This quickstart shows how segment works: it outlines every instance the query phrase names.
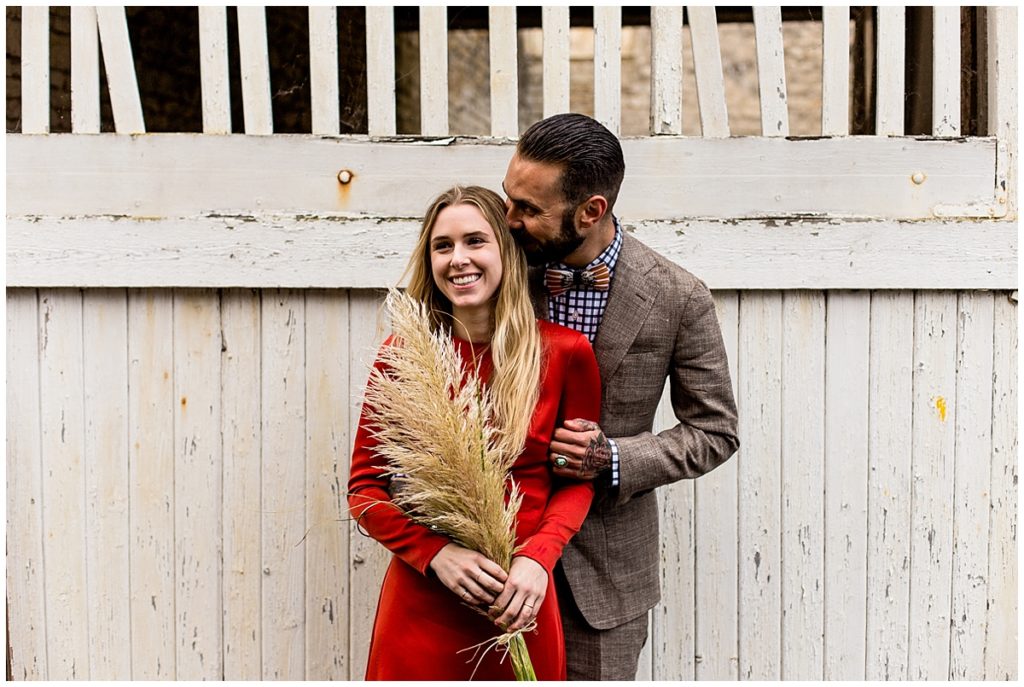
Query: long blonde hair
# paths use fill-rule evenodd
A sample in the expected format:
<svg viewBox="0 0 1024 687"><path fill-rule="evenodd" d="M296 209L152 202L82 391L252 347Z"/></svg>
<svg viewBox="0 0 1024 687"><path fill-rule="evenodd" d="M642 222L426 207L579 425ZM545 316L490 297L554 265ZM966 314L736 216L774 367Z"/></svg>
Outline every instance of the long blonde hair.
<svg viewBox="0 0 1024 687"><path fill-rule="evenodd" d="M541 367L541 340L529 293L525 254L515 243L507 224L504 201L491 190L477 186L456 186L440 194L430 205L425 214L419 236L406 271L409 276L407 294L428 305L434 330L450 328L452 323L452 305L434 282L429 248L432 231L439 213L447 207L460 204L471 204L478 209L495 232L503 271L493 312L491 351L494 368L489 385L494 411L493 423L498 432L500 447L515 456L522 451L538 396Z"/></svg>

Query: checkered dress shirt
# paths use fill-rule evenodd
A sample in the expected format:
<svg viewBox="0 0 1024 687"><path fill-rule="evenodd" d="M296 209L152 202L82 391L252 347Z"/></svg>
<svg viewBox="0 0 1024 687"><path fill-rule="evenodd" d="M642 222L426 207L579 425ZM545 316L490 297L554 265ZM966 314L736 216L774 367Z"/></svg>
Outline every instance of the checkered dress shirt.
<svg viewBox="0 0 1024 687"><path fill-rule="evenodd" d="M548 320L578 331L586 335L593 346L599 327L605 311L610 290L603 291L581 285L577 287L573 287L561 294L548 299ZM603 262L608 267L611 283L614 279L615 268L622 246L622 230L618 219L614 217L615 235L608 247L590 263L585 268L591 268ZM612 453L611 470L611 487L619 486L619 465L618 448L614 441L608 438ZM548 267L567 270L574 269L562 263L551 263Z"/></svg>

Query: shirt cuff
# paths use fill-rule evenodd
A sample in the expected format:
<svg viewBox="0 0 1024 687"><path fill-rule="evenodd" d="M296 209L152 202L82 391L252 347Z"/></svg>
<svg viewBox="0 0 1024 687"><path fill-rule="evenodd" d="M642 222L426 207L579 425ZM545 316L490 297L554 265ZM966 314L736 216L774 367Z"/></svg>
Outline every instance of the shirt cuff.
<svg viewBox="0 0 1024 687"><path fill-rule="evenodd" d="M618 447L614 440L609 438L608 442L611 448L611 460L610 487L618 487L620 479L619 476L619 460Z"/></svg>

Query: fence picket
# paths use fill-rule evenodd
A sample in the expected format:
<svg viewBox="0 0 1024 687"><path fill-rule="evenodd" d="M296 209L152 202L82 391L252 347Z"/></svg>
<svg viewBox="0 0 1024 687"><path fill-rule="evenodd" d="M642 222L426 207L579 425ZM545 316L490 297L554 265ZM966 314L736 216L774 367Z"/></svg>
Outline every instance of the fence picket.
<svg viewBox="0 0 1024 687"><path fill-rule="evenodd" d="M312 6L308 6L308 14L310 41L310 73L312 134L338 135L340 131L339 66L337 17L337 8L333 6Z"/></svg>
<svg viewBox="0 0 1024 687"><path fill-rule="evenodd" d="M542 12L543 54L543 116L548 117L555 114L568 112L570 108L570 18L568 6L544 6Z"/></svg>
<svg viewBox="0 0 1024 687"><path fill-rule="evenodd" d="M843 136L849 134L850 74L850 11L848 6L826 6L822 8L823 26L822 115L822 136Z"/></svg>
<svg viewBox="0 0 1024 687"><path fill-rule="evenodd" d="M706 138L727 138L730 131L724 89L724 78L716 12L713 6L687 6L686 10L689 21L696 81L697 97L700 115L702 136Z"/></svg>
<svg viewBox="0 0 1024 687"><path fill-rule="evenodd" d="M932 8L933 14L933 51L932 128L934 136L960 136L960 125L961 53L960 6L936 6Z"/></svg>
<svg viewBox="0 0 1024 687"><path fill-rule="evenodd" d="M651 111L650 134L682 134L682 58L683 8L679 6L651 6Z"/></svg>
<svg viewBox="0 0 1024 687"><path fill-rule="evenodd" d="M142 106L138 87L124 6L100 6L95 8L112 112L116 131L120 134L144 133L145 129Z"/></svg>
<svg viewBox="0 0 1024 687"><path fill-rule="evenodd" d="M1018 202L1017 193L1018 119L1018 104L1017 83L1018 67L1017 52L1018 48L1017 7L986 7L988 44L987 65L989 77L988 100L989 123L988 134L997 136L1002 143L997 160L997 193L1001 198L1008 215L1015 217Z"/></svg>
<svg viewBox="0 0 1024 687"><path fill-rule="evenodd" d="M495 137L515 138L519 135L518 114L517 24L516 11L515 6L489 6L489 18L491 111L491 135Z"/></svg>
<svg viewBox="0 0 1024 687"><path fill-rule="evenodd" d="M594 8L594 118L609 129L614 135L619 135L621 128L621 6L599 5Z"/></svg>
<svg viewBox="0 0 1024 687"><path fill-rule="evenodd" d="M769 137L789 136L789 123L782 30L781 11L780 7L767 7L755 6L753 10L756 41L758 79L761 109L762 135Z"/></svg>
<svg viewBox="0 0 1024 687"><path fill-rule="evenodd" d="M99 39L96 8L87 6L71 6L71 96L72 104L71 109L72 133L99 133L101 126L100 101Z"/></svg>
<svg viewBox="0 0 1024 687"><path fill-rule="evenodd" d="M203 132L209 134L224 134L231 133L232 127L231 120L227 25L227 7L209 6L198 6L200 53L200 65L203 119ZM318 97L314 88L314 100Z"/></svg>
<svg viewBox="0 0 1024 687"><path fill-rule="evenodd" d="M49 6L24 6L22 10L21 25L21 131L25 134L48 133L50 128L50 54Z"/></svg>
<svg viewBox="0 0 1024 687"><path fill-rule="evenodd" d="M904 103L905 81L904 67L905 55L905 8L894 6L878 6L877 11L876 126L876 134L900 136L904 134Z"/></svg>
<svg viewBox="0 0 1024 687"><path fill-rule="evenodd" d="M443 136L449 134L448 113L448 59L447 6L421 6L419 10L420 14L420 77L421 134L428 136Z"/></svg>
<svg viewBox="0 0 1024 687"><path fill-rule="evenodd" d="M249 135L273 134L273 120L265 6L240 6L236 8L237 16L244 124L244 132Z"/></svg>
<svg viewBox="0 0 1024 687"><path fill-rule="evenodd" d="M388 136L396 134L395 68L394 7L388 6L367 5L366 9L367 77L368 104L367 102L368 128L369 136Z"/></svg>

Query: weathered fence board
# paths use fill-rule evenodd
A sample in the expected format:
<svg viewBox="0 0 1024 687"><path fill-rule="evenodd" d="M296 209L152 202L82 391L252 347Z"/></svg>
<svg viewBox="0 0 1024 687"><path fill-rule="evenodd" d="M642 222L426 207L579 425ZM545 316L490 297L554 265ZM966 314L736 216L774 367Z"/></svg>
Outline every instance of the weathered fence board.
<svg viewBox="0 0 1024 687"><path fill-rule="evenodd" d="M491 135L495 137L515 137L519 135L518 112L517 23L515 6L489 6L489 12L490 88L491 92L490 105L491 127Z"/></svg>
<svg viewBox="0 0 1024 687"><path fill-rule="evenodd" d="M545 117L570 111L570 44L569 40L570 16L568 6L545 6L542 11L543 53L543 113Z"/></svg>
<svg viewBox="0 0 1024 687"><path fill-rule="evenodd" d="M905 8L895 6L879 7L877 11L878 35L876 82L876 134L901 136L904 132L904 88L905 78L904 71L905 49Z"/></svg>
<svg viewBox="0 0 1024 687"><path fill-rule="evenodd" d="M448 53L447 6L420 6L420 89L421 133L426 136L446 135L449 129L448 120Z"/></svg>
<svg viewBox="0 0 1024 687"><path fill-rule="evenodd" d="M72 63L71 78L71 120L73 133L99 133L101 126L100 93L99 44L98 24L95 7L83 6L73 6L71 10L71 59Z"/></svg>
<svg viewBox="0 0 1024 687"><path fill-rule="evenodd" d="M850 9L845 6L827 6L822 8L823 22L823 32L822 109L822 135L849 135L850 31Z"/></svg>
<svg viewBox="0 0 1024 687"><path fill-rule="evenodd" d="M198 10L200 50L200 66L203 118L203 132L209 134L226 134L232 131L230 100L230 78L228 52L228 42L227 11L226 7L200 6ZM318 97L317 82L313 85L314 102ZM315 79L317 73L314 69L310 79ZM311 57L313 64L317 64L317 57Z"/></svg>
<svg viewBox="0 0 1024 687"><path fill-rule="evenodd" d="M933 17L933 46L932 131L935 136L960 136L961 49L960 6L937 6L932 9Z"/></svg>
<svg viewBox="0 0 1024 687"><path fill-rule="evenodd" d="M22 9L21 36L21 106L22 114L21 131L26 134L48 133L50 129L50 71L49 8L44 6L27 6Z"/></svg>
<svg viewBox="0 0 1024 687"><path fill-rule="evenodd" d="M310 59L311 129L313 134L336 135L340 133L339 62L337 18L337 8L333 6L309 6L308 11L310 42Z"/></svg>
<svg viewBox="0 0 1024 687"><path fill-rule="evenodd" d="M241 6L236 8L238 29L239 55L244 124L245 134L273 134L273 120L269 60L267 40L266 11L264 6Z"/></svg>
<svg viewBox="0 0 1024 687"><path fill-rule="evenodd" d="M367 106L368 130L369 136L387 136L396 134L395 66L394 8L390 6L367 5L366 10L366 68L368 101Z"/></svg>
<svg viewBox="0 0 1024 687"><path fill-rule="evenodd" d="M141 100L138 87L125 10L123 6L99 6L95 8L100 40L109 89L109 94L115 129L119 134L144 133L145 129Z"/></svg>
<svg viewBox="0 0 1024 687"><path fill-rule="evenodd" d="M681 134L683 130L682 107L682 85L683 69L682 60L683 8L679 6L651 6L651 68L652 76L650 133L655 134ZM595 90L598 83L595 79Z"/></svg>
<svg viewBox="0 0 1024 687"><path fill-rule="evenodd" d="M622 38L621 17L621 7L609 5L594 6L594 118L610 130L614 134L618 135L621 129L621 42Z"/></svg>
<svg viewBox="0 0 1024 687"><path fill-rule="evenodd" d="M723 69L715 8L705 6L687 6L686 10L689 22L696 82L697 97L701 121L701 133L704 138L723 138L729 136L729 126L725 96Z"/></svg>
<svg viewBox="0 0 1024 687"><path fill-rule="evenodd" d="M789 135L789 121L782 31L781 8L756 6L753 8L756 42L758 81L761 111L762 135L768 137L783 137Z"/></svg>

